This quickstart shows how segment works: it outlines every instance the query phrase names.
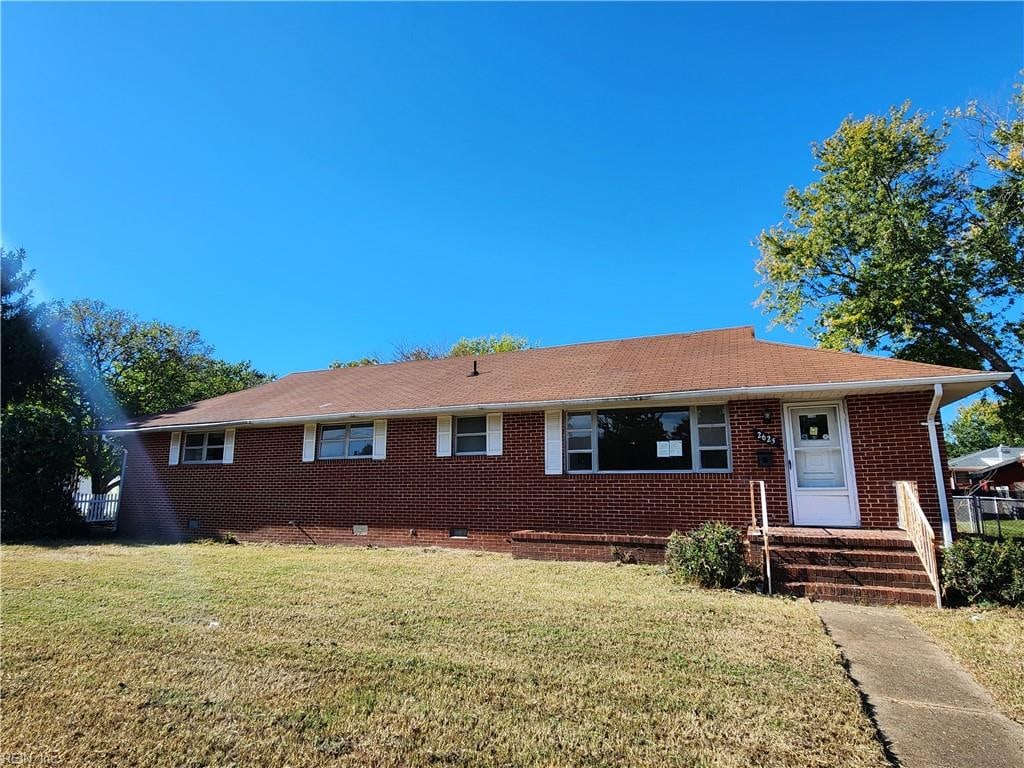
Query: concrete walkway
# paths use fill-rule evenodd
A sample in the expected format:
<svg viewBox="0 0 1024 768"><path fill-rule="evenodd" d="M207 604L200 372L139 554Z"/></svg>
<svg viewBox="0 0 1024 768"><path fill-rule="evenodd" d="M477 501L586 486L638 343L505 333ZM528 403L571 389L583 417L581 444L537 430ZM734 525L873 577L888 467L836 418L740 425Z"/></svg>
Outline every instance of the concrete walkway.
<svg viewBox="0 0 1024 768"><path fill-rule="evenodd" d="M924 633L896 610L816 601L814 608L849 665L849 673L861 690L892 755L906 768L1017 768L1024 766L1024 728L998 712L990 695Z"/></svg>

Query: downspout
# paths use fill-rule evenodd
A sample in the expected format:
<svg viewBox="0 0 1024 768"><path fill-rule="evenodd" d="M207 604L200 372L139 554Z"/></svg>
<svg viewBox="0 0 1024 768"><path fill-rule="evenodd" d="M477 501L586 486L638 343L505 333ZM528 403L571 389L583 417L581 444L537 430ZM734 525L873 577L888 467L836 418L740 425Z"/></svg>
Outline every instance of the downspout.
<svg viewBox="0 0 1024 768"><path fill-rule="evenodd" d="M948 548L952 543L952 532L945 488L945 474L942 466L937 433L936 417L943 393L942 383L935 383L934 388L934 394L928 414L927 421L922 424L928 428L939 506L942 524L943 546Z"/></svg>

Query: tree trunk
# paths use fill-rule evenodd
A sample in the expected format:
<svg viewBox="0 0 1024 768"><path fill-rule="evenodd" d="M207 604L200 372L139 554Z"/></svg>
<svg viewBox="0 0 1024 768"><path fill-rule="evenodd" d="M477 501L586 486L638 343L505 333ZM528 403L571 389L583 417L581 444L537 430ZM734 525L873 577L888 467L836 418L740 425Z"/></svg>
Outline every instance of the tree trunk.
<svg viewBox="0 0 1024 768"><path fill-rule="evenodd" d="M85 461L90 475L91 485L91 492L95 495L102 495L106 493L112 481L118 474L119 468L109 444L99 435L89 435L85 442Z"/></svg>

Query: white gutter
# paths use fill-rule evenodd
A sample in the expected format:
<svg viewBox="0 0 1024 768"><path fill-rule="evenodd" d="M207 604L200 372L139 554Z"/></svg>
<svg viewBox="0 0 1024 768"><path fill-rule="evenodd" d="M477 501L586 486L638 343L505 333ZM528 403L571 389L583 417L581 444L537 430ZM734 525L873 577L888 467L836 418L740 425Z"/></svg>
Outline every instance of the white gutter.
<svg viewBox="0 0 1024 768"><path fill-rule="evenodd" d="M952 532L945 486L945 477L940 455L937 432L936 416L943 394L943 385L937 382L934 386L934 395L929 409L927 421L921 425L928 427L931 451L941 518L944 547L949 547L952 543Z"/></svg>
<svg viewBox="0 0 1024 768"><path fill-rule="evenodd" d="M485 403L466 405L449 405L377 411L320 413L281 417L167 424L139 427L96 430L106 434L135 433L195 429L216 426L278 426L299 424L316 421L362 418L361 419L475 413L490 411L568 409L623 403L653 403L716 399L724 399L741 396L753 397L820 392L873 390L881 388L892 389L910 389L933 385L967 383L994 383L1009 378L1013 373L987 372L940 378L932 377L852 382L833 382L813 384L754 386L630 395L597 398Z"/></svg>

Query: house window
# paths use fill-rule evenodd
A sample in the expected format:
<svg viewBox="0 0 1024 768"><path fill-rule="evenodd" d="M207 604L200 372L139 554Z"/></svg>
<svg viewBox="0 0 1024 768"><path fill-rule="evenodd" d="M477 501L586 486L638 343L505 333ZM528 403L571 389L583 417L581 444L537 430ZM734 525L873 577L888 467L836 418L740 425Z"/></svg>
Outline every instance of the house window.
<svg viewBox="0 0 1024 768"><path fill-rule="evenodd" d="M222 463L223 459L225 438L225 432L187 433L185 437L182 459L183 463Z"/></svg>
<svg viewBox="0 0 1024 768"><path fill-rule="evenodd" d="M697 437L699 466L703 469L710 470L723 470L729 468L728 425L725 405L697 407Z"/></svg>
<svg viewBox="0 0 1024 768"><path fill-rule="evenodd" d="M730 467L727 412L724 405L650 410L630 409L572 412L567 413L565 440L568 472L728 471Z"/></svg>
<svg viewBox="0 0 1024 768"><path fill-rule="evenodd" d="M623 471L692 470L693 458L690 442L690 409L655 411L624 409L611 411L601 411L597 413L599 469L603 471Z"/></svg>
<svg viewBox="0 0 1024 768"><path fill-rule="evenodd" d="M456 539L468 539L468 528L449 528L449 537Z"/></svg>
<svg viewBox="0 0 1024 768"><path fill-rule="evenodd" d="M456 417L454 435L456 455L481 455L486 454L486 416Z"/></svg>
<svg viewBox="0 0 1024 768"><path fill-rule="evenodd" d="M567 414L566 431L567 464L569 471L591 471L595 468L593 459L594 447L594 412L575 412Z"/></svg>
<svg viewBox="0 0 1024 768"><path fill-rule="evenodd" d="M373 423L354 423L342 425L327 425L322 428L319 447L319 458L326 459L359 458L371 457L373 450Z"/></svg>

